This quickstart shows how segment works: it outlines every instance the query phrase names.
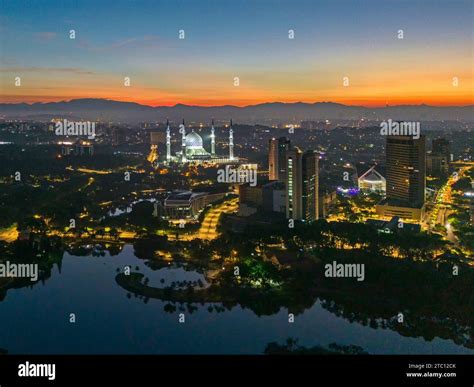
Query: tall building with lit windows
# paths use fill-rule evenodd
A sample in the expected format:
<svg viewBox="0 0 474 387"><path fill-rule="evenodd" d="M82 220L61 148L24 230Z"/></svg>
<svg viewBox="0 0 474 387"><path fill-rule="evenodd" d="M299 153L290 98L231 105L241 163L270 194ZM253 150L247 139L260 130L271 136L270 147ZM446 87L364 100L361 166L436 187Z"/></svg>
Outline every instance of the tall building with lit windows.
<svg viewBox="0 0 474 387"><path fill-rule="evenodd" d="M302 197L301 192L301 166L302 152L297 147L292 150L287 152L286 158L287 170L286 193L286 217L289 219L301 219L302 215L301 209L302 209L301 201Z"/></svg>
<svg viewBox="0 0 474 387"><path fill-rule="evenodd" d="M422 206L425 201L425 182L426 178L425 167L425 137L421 136L418 140L408 136L388 136L386 146L386 181L387 185L386 190L386 194L388 199L398 200L402 202L416 206Z"/></svg>
<svg viewBox="0 0 474 387"><path fill-rule="evenodd" d="M422 135L419 139L415 139L410 136L388 136L386 142L386 199L376 207L378 215L389 217L397 216L410 219L419 220L424 216L425 193L426 181L426 161L425 138Z"/></svg>
<svg viewBox="0 0 474 387"><path fill-rule="evenodd" d="M319 164L319 154L312 150L311 150L304 153L302 159L302 188L303 221L316 221L319 217L319 170L318 172Z"/></svg>
<svg viewBox="0 0 474 387"><path fill-rule="evenodd" d="M269 157L268 161L269 169L269 180L285 182L286 180L286 152L291 149L291 144L290 140L286 137L281 137L277 139L273 138L269 140Z"/></svg>
<svg viewBox="0 0 474 387"><path fill-rule="evenodd" d="M318 194L319 188L319 155L314 151L308 151L304 153L296 147L286 152L286 215L288 219L301 220L309 222L319 219L319 208L318 204L319 200Z"/></svg>
<svg viewBox="0 0 474 387"><path fill-rule="evenodd" d="M275 137L269 140L268 166L269 168L269 180L272 181L278 180L278 141Z"/></svg>

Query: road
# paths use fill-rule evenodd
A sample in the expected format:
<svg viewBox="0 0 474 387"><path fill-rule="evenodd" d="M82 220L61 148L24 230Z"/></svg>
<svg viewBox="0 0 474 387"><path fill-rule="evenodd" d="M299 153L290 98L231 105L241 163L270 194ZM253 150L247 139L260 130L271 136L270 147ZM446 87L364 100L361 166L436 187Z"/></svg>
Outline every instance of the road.
<svg viewBox="0 0 474 387"><path fill-rule="evenodd" d="M238 199L234 198L227 201L209 210L209 211L205 216L200 228L197 232L178 234L177 239L174 231L166 232L168 239L172 241L176 240L185 241L190 241L194 239L212 240L218 237L217 226L220 218L222 214L236 212L238 209ZM2 229L0 231L0 239L10 243L14 241L18 238L18 233L16 224L8 228ZM118 239L127 240L132 240L136 238L136 233L132 231L126 231L118 230ZM72 235L55 230L48 232L49 236L71 237ZM108 235L95 235L93 239L98 241L99 240L109 241L115 239ZM85 233L78 237L89 240L90 235ZM77 238L76 234L74 237Z"/></svg>
<svg viewBox="0 0 474 387"><path fill-rule="evenodd" d="M446 227L447 234L446 237L447 239L458 247L459 247L459 243L457 238L453 232L451 225L448 223L447 222Z"/></svg>
<svg viewBox="0 0 474 387"><path fill-rule="evenodd" d="M436 197L434 201L434 207L430 214L431 222L432 226L439 224L443 226L446 226L447 219L451 211L450 211L449 207L452 203L452 185L464 176L465 172L470 168L468 167L464 167L459 169L456 176L451 175L445 185L440 188L437 193Z"/></svg>
<svg viewBox="0 0 474 387"><path fill-rule="evenodd" d="M216 207L211 209L206 215L204 219L198 232L196 237L203 240L210 240L214 239L218 237L217 226L220 218L223 213L230 213L234 212L238 210L238 199L236 198L225 202L220 205Z"/></svg>
<svg viewBox="0 0 474 387"><path fill-rule="evenodd" d="M17 239L19 234L17 230L17 225L15 224L7 228L1 229L0 230L0 240L10 243L16 240Z"/></svg>
<svg viewBox="0 0 474 387"><path fill-rule="evenodd" d="M453 203L452 192L452 185L457 182L460 178L464 177L466 172L472 167L469 165L460 167L458 171L449 177L445 185L440 188L436 196L433 209L429 215L430 221L430 227L432 228L438 225L445 227L446 233L446 239L453 243L456 248L461 248L459 241L453 231L452 227L449 223L448 218L452 212L451 207Z"/></svg>

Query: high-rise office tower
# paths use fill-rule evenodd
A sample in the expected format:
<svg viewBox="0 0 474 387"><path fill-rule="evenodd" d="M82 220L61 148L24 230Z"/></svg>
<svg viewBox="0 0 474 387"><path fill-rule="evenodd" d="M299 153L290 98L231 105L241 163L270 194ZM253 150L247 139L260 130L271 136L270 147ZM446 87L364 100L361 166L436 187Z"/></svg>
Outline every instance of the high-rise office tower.
<svg viewBox="0 0 474 387"><path fill-rule="evenodd" d="M303 219L307 221L313 221L319 219L319 154L312 150L304 153L302 160L302 187L303 185L302 193Z"/></svg>
<svg viewBox="0 0 474 387"><path fill-rule="evenodd" d="M278 180L281 181L286 181L286 154L291 148L291 143L289 139L285 137L280 137L278 140L278 156L279 160L278 165L279 163Z"/></svg>
<svg viewBox="0 0 474 387"><path fill-rule="evenodd" d="M308 151L304 153L297 147L286 152L286 214L288 219L311 221L317 220L319 216L318 195L319 186L318 181L318 172L319 158L317 153L313 151Z"/></svg>
<svg viewBox="0 0 474 387"><path fill-rule="evenodd" d="M274 181L274 180L278 180L278 140L274 138L273 138L269 140L268 167L269 165L269 180Z"/></svg>
<svg viewBox="0 0 474 387"><path fill-rule="evenodd" d="M425 201L425 182L426 178L425 165L426 156L425 143L425 137L421 136L419 139L415 139L410 136L388 136L386 142L386 196L389 201L392 200L402 206L419 208L423 206Z"/></svg>
<svg viewBox="0 0 474 387"><path fill-rule="evenodd" d="M291 143L289 139L285 137L281 137L277 139L273 138L269 140L269 153L268 157L269 171L269 180L276 180L284 182L286 181L286 152L291 149Z"/></svg>
<svg viewBox="0 0 474 387"><path fill-rule="evenodd" d="M286 215L288 219L301 219L302 215L302 207L301 202L302 196L301 192L302 188L301 179L301 171L302 151L296 147L286 153L287 166L286 197Z"/></svg>

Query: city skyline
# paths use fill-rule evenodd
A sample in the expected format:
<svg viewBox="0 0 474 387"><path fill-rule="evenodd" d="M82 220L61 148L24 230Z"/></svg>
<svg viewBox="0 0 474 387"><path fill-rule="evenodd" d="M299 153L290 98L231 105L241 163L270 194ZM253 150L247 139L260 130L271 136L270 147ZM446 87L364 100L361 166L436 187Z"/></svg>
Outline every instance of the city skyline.
<svg viewBox="0 0 474 387"><path fill-rule="evenodd" d="M268 375L286 366L293 379L291 359L323 380L344 375L352 383L384 380L430 383L429 379L460 386L468 376L474 349L474 195L473 3L466 0L114 0L0 0L0 315L1 386L49 379L61 383L71 377L84 383L123 368L133 384L156 371L155 359L169 361L164 370L190 365L195 374L205 369L198 355L211 355L216 360L258 355L250 362L268 383ZM299 354L318 361L319 368L302 366ZM256 363L265 356L267 369Z"/></svg>
<svg viewBox="0 0 474 387"><path fill-rule="evenodd" d="M344 6L327 2L316 3L301 1L297 6L288 2L278 2L278 7L272 7L273 2L267 0L253 7L244 2L203 2L198 5L188 2L170 3L143 1L139 10L126 2L118 2L111 13L108 1L98 4L83 3L80 10L67 2L58 7L33 1L26 10L20 3L4 4L1 20L2 48L0 79L1 88L0 103L61 101L82 98L104 98L153 106L172 106L178 104L209 106L233 105L245 106L269 102L310 102L324 101L372 107L389 105L426 104L437 106L459 106L472 104L472 63L471 26L472 6L467 2L458 2L448 6L427 6L422 2L371 2L361 5L343 1ZM21 77L21 87L15 86L15 77ZM130 78L130 87L124 86L124 77ZM75 32L75 39L70 39L70 30ZM337 25L330 22L337 17Z"/></svg>

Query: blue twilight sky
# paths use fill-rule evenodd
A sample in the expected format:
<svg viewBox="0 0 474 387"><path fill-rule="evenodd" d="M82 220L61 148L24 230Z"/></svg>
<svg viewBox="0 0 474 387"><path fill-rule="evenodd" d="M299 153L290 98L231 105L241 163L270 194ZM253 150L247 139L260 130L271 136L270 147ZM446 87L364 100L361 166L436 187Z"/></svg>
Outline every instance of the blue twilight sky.
<svg viewBox="0 0 474 387"><path fill-rule="evenodd" d="M57 100L88 96L104 97L153 104L194 103L208 105L224 103L247 104L269 100L292 101L333 100L348 103L383 104L387 102L430 102L434 104L467 103L472 99L472 73L473 1L310 1L244 0L158 1L43 1L1 0L0 29L1 100L5 102ZM20 73L24 81L21 89L15 88L10 80ZM450 79L455 76L464 80L456 90L452 89ZM135 89L123 90L124 76L129 76ZM340 89L343 76L349 76L352 88ZM69 39L69 29L75 29L76 40ZM294 29L295 39L288 39L288 29ZM180 29L185 31L185 40L177 39ZM398 29L403 29L404 40L397 39ZM235 88L233 81L237 75L241 87Z"/></svg>

